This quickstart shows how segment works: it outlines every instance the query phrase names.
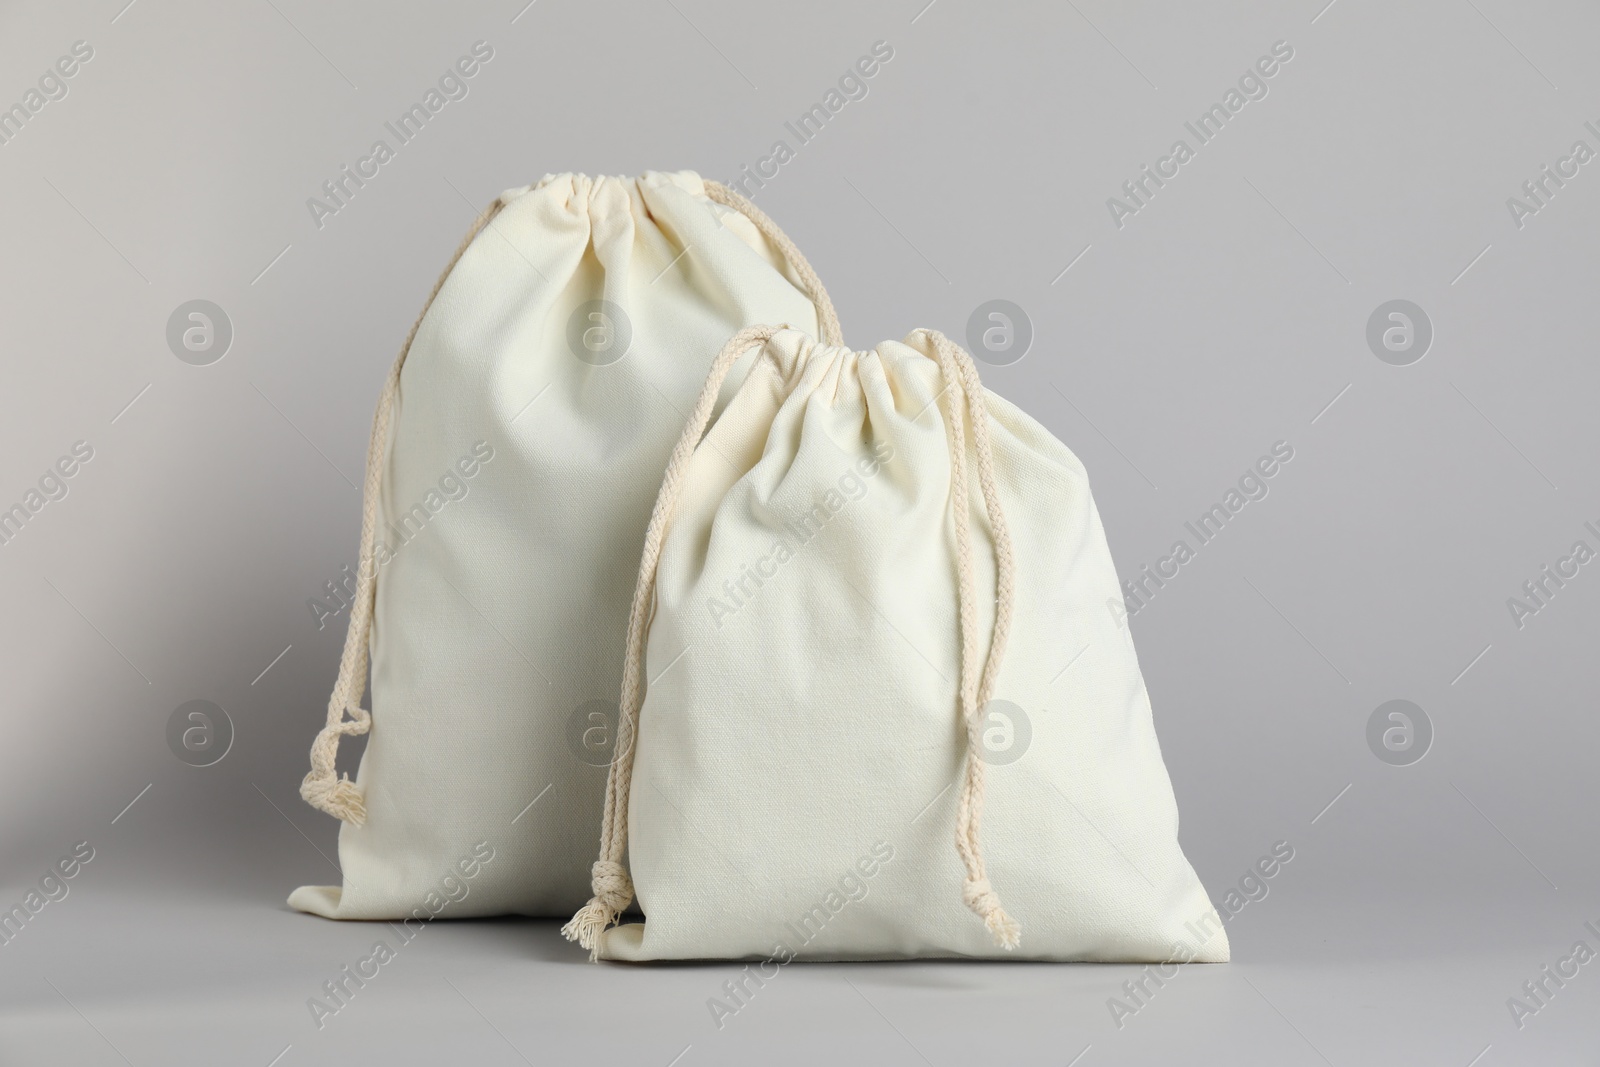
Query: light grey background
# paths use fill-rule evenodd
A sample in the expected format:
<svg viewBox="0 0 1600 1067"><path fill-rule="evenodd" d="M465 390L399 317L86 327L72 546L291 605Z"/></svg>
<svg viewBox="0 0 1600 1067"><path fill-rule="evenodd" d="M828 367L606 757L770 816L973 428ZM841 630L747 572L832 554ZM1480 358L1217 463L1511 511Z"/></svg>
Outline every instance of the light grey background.
<svg viewBox="0 0 1600 1067"><path fill-rule="evenodd" d="M1 151L0 505L10 506L79 439L95 456L0 554L0 647L7 729L0 764L0 905L8 907L79 840L96 856L0 955L0 1062L85 1064L446 1062L931 1063L1593 1064L1600 1055L1600 962L1591 962L1519 1030L1506 1002L1597 924L1595 646L1600 564L1589 564L1519 630L1506 601L1600 522L1594 344L1600 163L1589 164L1519 229L1505 202L1600 121L1596 12L1582 3L1463 0L1176 4L903 2L775 5L693 0L313 4L307 0L100 0L0 8L0 105L10 106L78 39L95 55ZM1229 926L1236 963L1183 971L1119 1029L1106 1005L1135 967L940 964L789 967L720 1032L706 1010L733 967L593 968L545 922L436 923L319 1032L305 1002L384 930L293 915L281 901L296 884L333 881L336 826L295 796L343 639L343 617L319 631L305 602L355 557L361 466L374 396L416 309L477 208L546 172L690 168L726 181L754 162L879 39L895 57L756 198L811 256L858 348L928 325L961 337L976 305L1000 297L1026 309L1036 335L1026 359L984 377L1064 439L1087 463L1122 574L1154 562L1279 439L1295 459L1132 620L1192 860L1216 900L1277 840L1296 856ZM347 207L318 230L304 203L480 38L495 58ZM1295 58L1120 230L1105 204L1280 39ZM164 740L171 710L194 698L221 704L238 732L227 758L204 770L177 761ZM175 359L164 338L172 309L195 298L224 307L236 334L225 359L201 368ZM1397 697L1422 706L1437 734L1425 760L1395 768L1367 748L1367 717ZM1389 366L1365 342L1372 310L1402 297L1425 309L1436 336L1420 363Z"/></svg>

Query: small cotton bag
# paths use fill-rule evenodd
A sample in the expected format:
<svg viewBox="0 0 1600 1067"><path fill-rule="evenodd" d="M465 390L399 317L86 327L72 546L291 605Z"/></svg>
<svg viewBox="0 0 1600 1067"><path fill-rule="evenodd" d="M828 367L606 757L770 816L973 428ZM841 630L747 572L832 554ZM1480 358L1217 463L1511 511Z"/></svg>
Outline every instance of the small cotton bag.
<svg viewBox="0 0 1600 1067"><path fill-rule="evenodd" d="M1219 919L1177 842L1178 814L1131 639L1108 608L1121 594L1083 467L1062 443L1013 405L983 390L969 356L941 334L922 331L864 353L816 341L800 331L762 327L741 331L722 349L668 465L645 539L630 622L616 754L611 768L591 900L563 930L601 959L881 959L952 956L1101 961L1226 961L1229 947ZM752 347L760 356L713 422L724 377ZM635 897L645 920L612 927Z"/></svg>
<svg viewBox="0 0 1600 1067"><path fill-rule="evenodd" d="M714 354L730 333L751 323L779 319L837 339L838 321L815 273L773 222L741 196L685 170L630 179L562 174L505 193L473 224L409 335L380 395L367 458L359 570L339 673L301 792L306 802L343 820L338 843L343 886L305 886L288 899L297 909L338 919L391 919L422 915L567 915L586 898L593 825L600 814L607 771L568 739L606 730L604 704L615 714L633 573L661 468ZM335 767L340 737L364 734L368 740L354 781ZM362 707L370 657L372 706Z"/></svg>

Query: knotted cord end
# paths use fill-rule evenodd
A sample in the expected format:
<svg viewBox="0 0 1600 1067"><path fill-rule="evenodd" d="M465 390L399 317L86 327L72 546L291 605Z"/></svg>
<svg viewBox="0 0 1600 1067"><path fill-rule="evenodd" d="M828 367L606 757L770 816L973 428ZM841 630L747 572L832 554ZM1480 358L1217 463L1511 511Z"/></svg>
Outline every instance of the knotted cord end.
<svg viewBox="0 0 1600 1067"><path fill-rule="evenodd" d="M312 770L301 783L300 795L310 805L358 828L364 825L366 817L363 794L349 777L336 778L332 774L322 775Z"/></svg>
<svg viewBox="0 0 1600 1067"><path fill-rule="evenodd" d="M984 921L996 944L1007 951L1013 951L1020 946L1021 931L1020 924L1005 912L997 895L986 877L966 881L963 888L963 899L970 910Z"/></svg>
<svg viewBox="0 0 1600 1067"><path fill-rule="evenodd" d="M589 950L591 961L598 961L601 935L622 913L632 901L634 892L630 877L622 864L600 859L592 867L592 887L594 895L561 930L563 936Z"/></svg>

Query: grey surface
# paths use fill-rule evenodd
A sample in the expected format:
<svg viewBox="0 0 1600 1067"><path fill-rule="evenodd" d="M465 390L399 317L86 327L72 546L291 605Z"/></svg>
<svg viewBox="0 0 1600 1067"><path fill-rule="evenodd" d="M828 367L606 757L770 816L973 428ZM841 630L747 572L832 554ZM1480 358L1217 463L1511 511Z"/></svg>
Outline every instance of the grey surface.
<svg viewBox="0 0 1600 1067"><path fill-rule="evenodd" d="M101 0L88 5L11 4L0 10L0 104L9 104L80 38L96 54L1 152L0 503L8 507L80 438L95 455L0 554L0 649L8 730L0 762L0 900L8 907L80 840L96 855L0 955L0 1062L23 1063L675 1062L1112 1063L1591 1064L1600 1059L1600 962L1591 962L1519 1030L1505 1002L1600 922L1595 836L1597 564L1589 564L1519 629L1506 600L1600 521L1593 326L1600 163L1588 165L1519 229L1505 202L1600 120L1595 12L1580 3L988 4L533 3L419 4ZM791 966L719 1032L706 1009L732 967L593 968L545 922L435 923L319 1031L305 1001L387 928L310 920L281 904L295 884L333 880L335 825L295 797L343 639L342 617L319 632L305 603L354 558L361 465L373 397L417 306L478 206L550 170L616 174L686 166L725 180L754 162L880 38L896 55L756 197L813 258L857 347L928 325L961 337L973 308L998 297L1025 309L1035 336L1025 359L983 373L1084 458L1124 576L1154 562L1279 439L1296 456L1133 620L1191 857L1215 900L1279 839L1297 856L1230 925L1236 963L1184 971L1119 1030L1106 1004L1135 968L950 964ZM496 57L345 209L316 229L304 202L479 38ZM1117 229L1105 204L1279 39L1296 55L1146 206ZM237 734L219 763L188 767L166 747L168 716L191 699L225 707ZM1395 698L1421 706L1436 734L1425 760L1395 767L1368 750L1368 717ZM1424 308L1435 335L1423 360L1395 367L1367 347L1368 316L1396 298ZM234 326L226 356L198 367L167 348L168 316L197 298L219 304Z"/></svg>

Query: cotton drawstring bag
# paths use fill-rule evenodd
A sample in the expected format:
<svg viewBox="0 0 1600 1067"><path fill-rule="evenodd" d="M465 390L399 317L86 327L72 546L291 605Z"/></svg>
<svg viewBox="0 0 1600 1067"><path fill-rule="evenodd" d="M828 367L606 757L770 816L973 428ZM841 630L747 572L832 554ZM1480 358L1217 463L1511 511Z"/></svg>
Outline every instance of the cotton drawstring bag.
<svg viewBox="0 0 1600 1067"><path fill-rule="evenodd" d="M984 391L969 356L941 334L923 331L860 353L786 329L743 329L720 353L668 464L648 529L630 619L616 755L610 771L592 899L563 930L601 959L864 959L957 956L1099 961L1227 961L1221 922L1177 843L1178 815L1131 640L1108 607L1120 590L1083 467L1065 446L1012 404ZM724 378L750 348L760 357L712 422ZM612 927L636 896L645 921Z"/></svg>
<svg viewBox="0 0 1600 1067"><path fill-rule="evenodd" d="M650 173L636 179L561 174L503 194L475 224L436 286L382 389L369 443L358 571L340 670L301 791L308 803L343 820L338 846L343 886L303 886L288 901L294 908L340 919L568 913L586 898L593 829L605 789L606 708L614 721L633 572L662 466L717 348L739 327L776 319L837 339L838 321L814 272L772 221L743 198L690 172ZM340 737L363 734L368 740L354 781L335 768ZM370 658L372 705L363 707Z"/></svg>

